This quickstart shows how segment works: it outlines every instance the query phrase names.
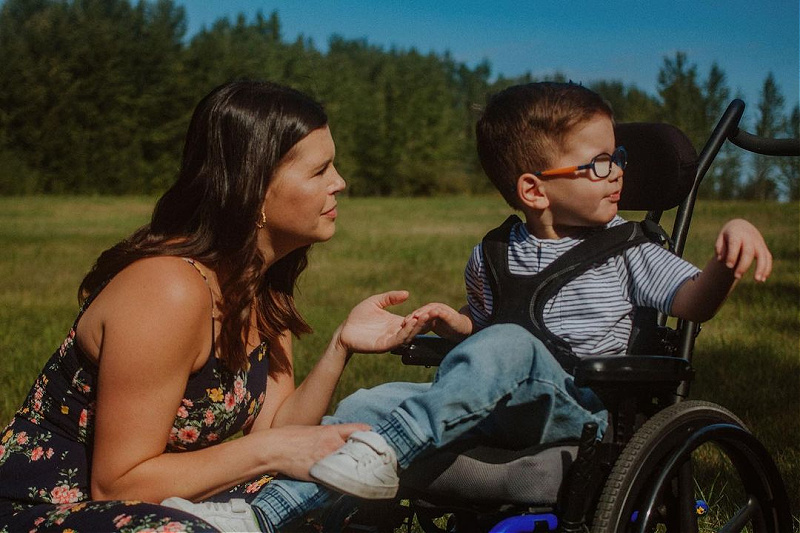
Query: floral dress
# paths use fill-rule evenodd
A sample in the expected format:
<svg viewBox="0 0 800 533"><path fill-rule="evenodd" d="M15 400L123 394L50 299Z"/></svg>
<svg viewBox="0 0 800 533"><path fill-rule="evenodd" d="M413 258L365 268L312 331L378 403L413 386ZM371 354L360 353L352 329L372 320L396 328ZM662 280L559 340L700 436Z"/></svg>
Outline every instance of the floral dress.
<svg viewBox="0 0 800 533"><path fill-rule="evenodd" d="M101 288L84 303L76 320L64 342L48 361L13 420L0 434L0 533L12 532L57 531L185 532L214 531L207 523L186 513L150 503L134 501L93 501L90 492L90 473L94 423L93 419L98 368L80 349L75 340L76 325ZM212 446L251 426L264 401L269 359L265 343L249 354L249 369L236 372L229 372L212 353L204 367L191 375L171 430L166 452L178 453ZM225 500L233 494L249 499L271 478L264 476L227 492Z"/></svg>

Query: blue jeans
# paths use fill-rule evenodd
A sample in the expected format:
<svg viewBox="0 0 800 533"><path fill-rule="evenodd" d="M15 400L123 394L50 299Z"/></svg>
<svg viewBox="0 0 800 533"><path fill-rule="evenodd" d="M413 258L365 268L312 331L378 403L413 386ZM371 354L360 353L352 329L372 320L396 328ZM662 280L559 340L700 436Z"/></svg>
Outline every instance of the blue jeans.
<svg viewBox="0 0 800 533"><path fill-rule="evenodd" d="M592 391L576 387L572 377L564 371L540 341L521 326L504 324L489 327L466 339L445 357L432 383L387 383L368 390L360 390L341 401L333 416L324 418L323 424L358 422L370 424L396 451L400 468L406 468L419 455L443 447L465 434L478 432L513 447L521 447L579 437L585 422L598 422L600 437L607 426L607 414L602 404ZM278 528L331 500L336 493L313 483L278 478L265 486L252 502Z"/></svg>

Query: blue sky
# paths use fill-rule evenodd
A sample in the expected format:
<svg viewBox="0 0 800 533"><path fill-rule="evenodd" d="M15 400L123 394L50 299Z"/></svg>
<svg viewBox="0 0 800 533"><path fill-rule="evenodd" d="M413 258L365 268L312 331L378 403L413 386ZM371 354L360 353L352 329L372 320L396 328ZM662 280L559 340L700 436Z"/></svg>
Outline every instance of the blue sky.
<svg viewBox="0 0 800 533"><path fill-rule="evenodd" d="M674 57L676 52L685 52L690 62L696 64L703 80L715 60L727 75L728 85L734 93L739 91L748 105L745 118L753 121L760 91L767 74L772 71L785 98L787 114L800 98L800 35L800 11L797 0L657 0L653 1L529 0L429 0L177 0L186 8L189 35L223 17L233 18L242 11L250 21L259 9L266 15L278 11L284 40L292 41L300 35L312 38L317 49L326 50L329 37L336 33L348 39L366 39L371 45L440 53L449 51L454 59L471 67L485 59L491 63L493 74L513 76L528 72L539 78L558 70L574 81L590 82L598 79L617 80L633 84L655 96L658 72L666 57Z"/></svg>

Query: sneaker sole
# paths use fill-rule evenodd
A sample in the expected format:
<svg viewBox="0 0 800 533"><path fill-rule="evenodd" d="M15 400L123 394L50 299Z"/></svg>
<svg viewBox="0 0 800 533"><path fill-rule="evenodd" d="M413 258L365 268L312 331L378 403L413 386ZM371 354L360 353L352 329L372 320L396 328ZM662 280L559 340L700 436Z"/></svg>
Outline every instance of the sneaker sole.
<svg viewBox="0 0 800 533"><path fill-rule="evenodd" d="M395 497L398 491L399 486L389 487L381 487L367 486L356 481L322 464L317 463L312 466L309 472L312 478L331 489L365 499L391 499Z"/></svg>

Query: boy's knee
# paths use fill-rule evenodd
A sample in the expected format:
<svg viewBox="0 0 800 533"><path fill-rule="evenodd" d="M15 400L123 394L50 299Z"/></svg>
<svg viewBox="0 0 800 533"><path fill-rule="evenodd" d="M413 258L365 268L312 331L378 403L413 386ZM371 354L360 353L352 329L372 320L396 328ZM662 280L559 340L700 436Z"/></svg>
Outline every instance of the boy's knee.
<svg viewBox="0 0 800 533"><path fill-rule="evenodd" d="M471 337L474 338L483 338L490 339L494 342L512 342L529 343L537 340L535 336L523 326L512 323L504 323L488 326Z"/></svg>
<svg viewBox="0 0 800 533"><path fill-rule="evenodd" d="M474 335L469 339L475 343L474 351L494 355L506 354L517 355L521 357L529 357L546 350L542 342L522 326L515 324L497 324L484 329Z"/></svg>
<svg viewBox="0 0 800 533"><path fill-rule="evenodd" d="M451 368L461 366L465 364L473 366L484 374L492 374L503 373L516 369L511 375L516 375L516 371L531 372L537 365L537 361L543 357L552 357L542 343L525 328L515 324L497 324L484 329L474 335L454 349L443 362L443 372L449 372Z"/></svg>

